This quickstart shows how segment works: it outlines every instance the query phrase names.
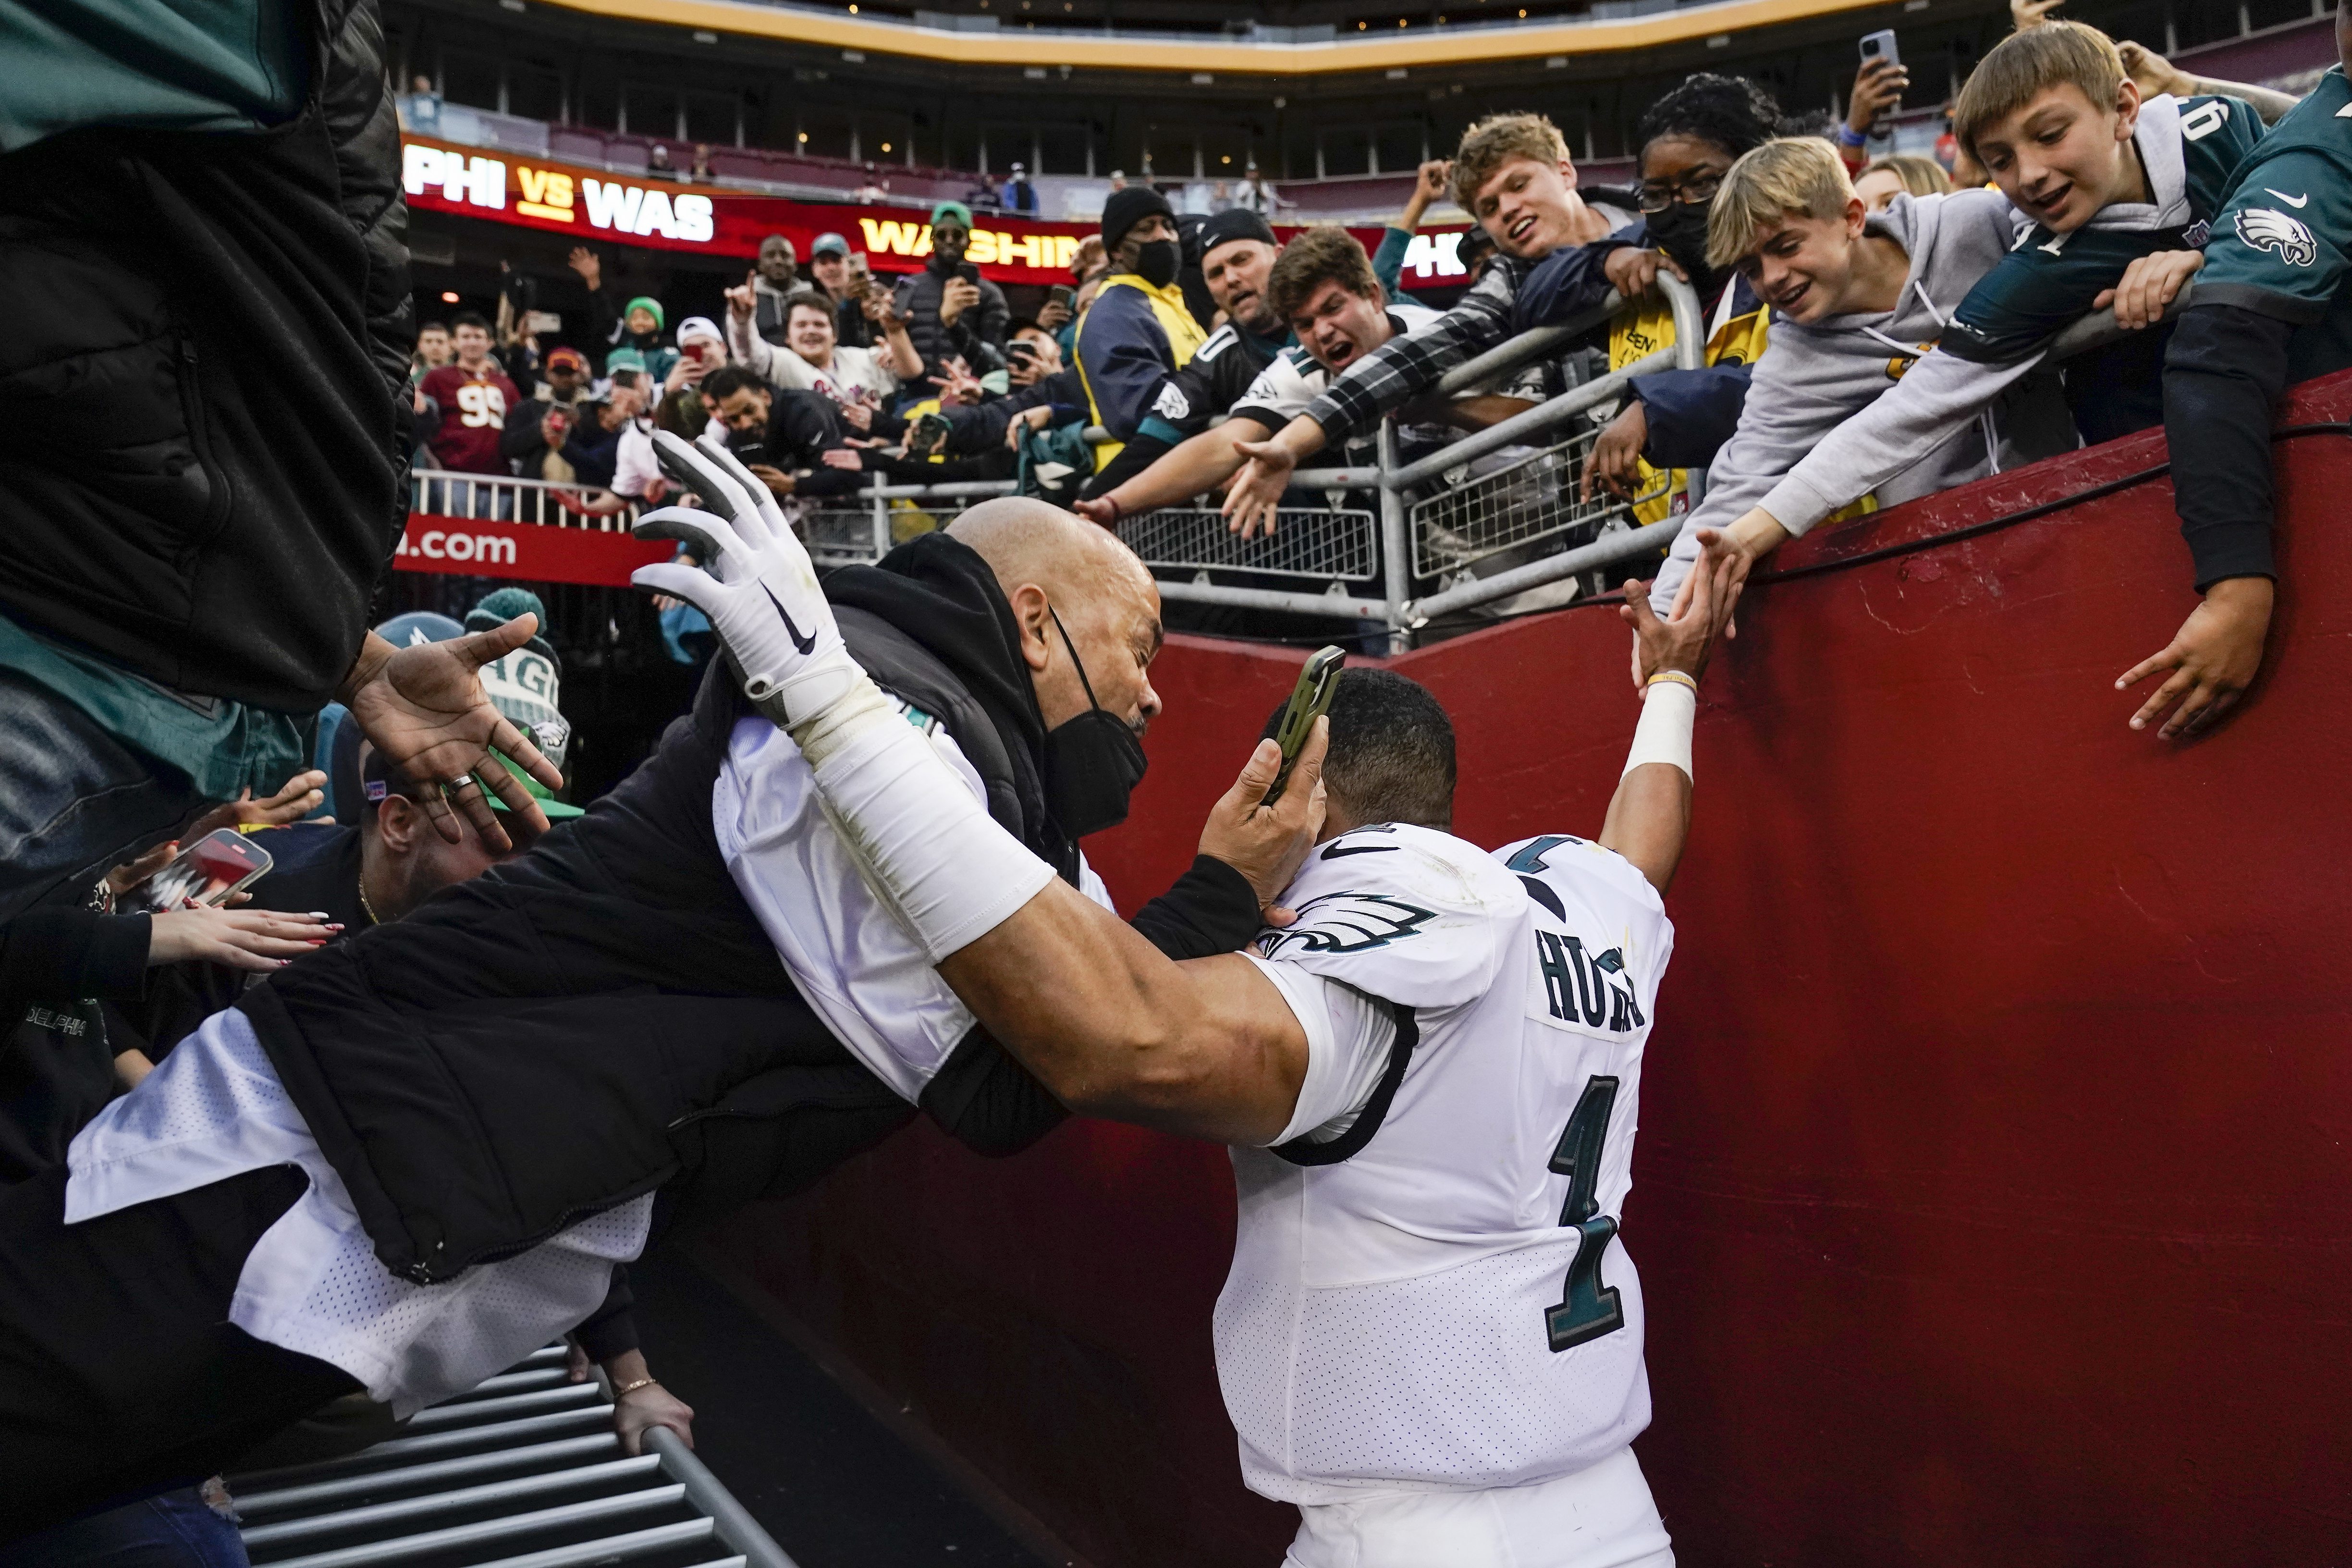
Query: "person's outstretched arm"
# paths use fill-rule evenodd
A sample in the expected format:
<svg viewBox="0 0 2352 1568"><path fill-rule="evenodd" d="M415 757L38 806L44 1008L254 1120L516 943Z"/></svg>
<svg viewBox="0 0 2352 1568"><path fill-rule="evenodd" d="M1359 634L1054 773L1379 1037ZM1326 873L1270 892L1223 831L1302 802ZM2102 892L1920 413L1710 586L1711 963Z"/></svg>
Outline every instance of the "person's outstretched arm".
<svg viewBox="0 0 2352 1568"><path fill-rule="evenodd" d="M1268 428L1250 419L1237 416L1194 436L1162 455L1147 468L1097 499L1080 501L1076 510L1091 520L1108 527L1119 518L1170 506L1212 490L1244 465L1239 445L1265 439Z"/></svg>
<svg viewBox="0 0 2352 1568"><path fill-rule="evenodd" d="M1645 584L1628 583L1621 615L1635 631L1637 668L1643 682L1644 711L1598 841L1638 868L1662 896L1667 890L1687 839L1693 789L1692 742L1696 690L1713 646L1728 620L1741 588L1732 578L1732 558L1713 529L1701 533L1702 551L1690 579L1693 592L1674 615L1662 619L1652 610Z"/></svg>

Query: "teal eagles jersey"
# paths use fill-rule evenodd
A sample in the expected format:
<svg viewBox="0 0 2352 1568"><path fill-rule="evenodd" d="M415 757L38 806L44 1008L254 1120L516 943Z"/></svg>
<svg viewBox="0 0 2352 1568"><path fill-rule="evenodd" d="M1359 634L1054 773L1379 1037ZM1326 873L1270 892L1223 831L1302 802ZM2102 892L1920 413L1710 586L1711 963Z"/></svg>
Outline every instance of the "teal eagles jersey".
<svg viewBox="0 0 2352 1568"><path fill-rule="evenodd" d="M2180 224L2158 227L2085 227L2061 236L2036 224L1963 300L1938 345L1947 353L1979 363L2007 363L2032 353L2091 310L2096 295L2116 284L2132 260L2158 250L2203 248L2231 189L2231 176L2249 153L2265 142L2263 123L2250 105L2235 98L2200 96L2179 100L2177 123L2188 213ZM2139 136L2171 132L2171 124L2160 130L2145 115ZM2142 142L2144 165L2158 162Z"/></svg>
<svg viewBox="0 0 2352 1568"><path fill-rule="evenodd" d="M2214 229L2193 295L2196 303L2237 306L2300 326L2288 348L2290 384L2352 365L2352 89L2340 65L2326 72L2314 90L2273 129L2241 171Z"/></svg>

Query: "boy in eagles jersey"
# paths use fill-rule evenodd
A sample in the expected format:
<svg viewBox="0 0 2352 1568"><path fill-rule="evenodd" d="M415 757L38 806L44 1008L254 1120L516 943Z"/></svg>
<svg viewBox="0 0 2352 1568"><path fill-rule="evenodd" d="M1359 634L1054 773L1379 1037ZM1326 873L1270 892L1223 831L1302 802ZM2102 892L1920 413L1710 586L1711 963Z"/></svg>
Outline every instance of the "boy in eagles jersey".
<svg viewBox="0 0 2352 1568"><path fill-rule="evenodd" d="M2159 326L2166 308L2202 263L2201 250L2237 164L2260 141L2264 127L2251 105L2231 97L2141 98L2109 38L2084 24L2053 21L2009 37L1989 52L1964 87L1955 109L1955 132L2026 221L2012 248L1966 294L1929 353L1881 399L1822 440L1729 530L1752 560L1958 441L2042 361L2051 339L2077 318L2112 303L2116 321L2135 335L2064 366L2066 399L2083 439L2095 443L2153 426L2162 419L2161 363L2169 329Z"/></svg>
<svg viewBox="0 0 2352 1568"><path fill-rule="evenodd" d="M2273 600L2272 406L2287 385L2352 365L2352 93L2344 62L2352 62L2352 12L2339 5L2336 30L2340 59L2244 163L2214 230L2207 263L2167 356L2163 394L2176 503L2201 599L2167 647L2126 673L2116 684L2126 689L2162 672L2167 678L2128 721L2139 730L2161 719L2164 738L2196 733L2234 704L2259 669Z"/></svg>
<svg viewBox="0 0 2352 1568"><path fill-rule="evenodd" d="M1662 900L1688 835L1696 686L1734 596L1710 530L1687 611L1661 622L1636 591L1623 611L1638 636L1645 697L1631 754L1597 838L1548 833L1488 853L1449 833L1455 769L1451 726L1429 692L1387 671L1349 671L1277 801L1263 804L1282 756L1265 741L1226 801L1244 812L1299 822L1315 839L1252 951L1171 963L1062 883L1013 837L847 653L804 552L788 531L741 535L710 523L717 579L667 564L644 569L637 583L692 599L709 616L751 700L798 752L865 880L963 1008L1068 1108L1233 1145L1240 1204L1235 1258L1214 1320L1218 1369L1250 1486L1300 1508L1303 1523L1285 1562L1297 1568L1443 1563L1447 1568L1672 1568L1671 1543L1630 1444L1650 1421L1641 1284L1617 1233L1630 1182L1640 1070L1673 936Z"/></svg>

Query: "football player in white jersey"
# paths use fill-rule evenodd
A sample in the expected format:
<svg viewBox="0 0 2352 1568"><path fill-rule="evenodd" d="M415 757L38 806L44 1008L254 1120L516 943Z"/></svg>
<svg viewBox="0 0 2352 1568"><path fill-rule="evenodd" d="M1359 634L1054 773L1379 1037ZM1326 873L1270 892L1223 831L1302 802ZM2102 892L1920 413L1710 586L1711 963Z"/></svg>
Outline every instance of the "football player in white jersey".
<svg viewBox="0 0 2352 1568"><path fill-rule="evenodd" d="M1069 1108L1231 1143L1242 1195L1235 1262L1216 1313L1218 1366L1252 1488L1300 1505L1303 1524L1286 1560L1301 1568L1631 1568L1671 1564L1670 1541L1629 1445L1649 1420L1639 1284L1616 1230L1629 1176L1641 1058L1672 940L1661 900L1688 832L1696 679L1736 595L1710 530L1696 590L1680 615L1660 622L1635 587L1623 613L1638 633L1646 700L1632 752L1598 839L1549 834L1487 854L1450 834L1453 736L1434 699L1402 678L1351 671L1274 812L1323 809L1321 834L1256 952L1176 963L1027 856L872 686L842 647L792 540L730 540L719 527L716 583L651 567L648 584L698 600L733 655L753 700L792 737L865 874L964 1005ZM1263 795L1280 759L1267 741L1233 793Z"/></svg>

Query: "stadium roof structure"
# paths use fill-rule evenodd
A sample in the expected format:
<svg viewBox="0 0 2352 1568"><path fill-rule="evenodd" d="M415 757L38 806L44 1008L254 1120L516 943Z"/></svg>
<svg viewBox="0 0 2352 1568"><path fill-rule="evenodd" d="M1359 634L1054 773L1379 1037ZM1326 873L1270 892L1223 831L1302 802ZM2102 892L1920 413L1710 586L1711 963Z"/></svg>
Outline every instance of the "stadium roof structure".
<svg viewBox="0 0 2352 1568"><path fill-rule="evenodd" d="M1275 77L1316 77L1628 52L1706 40L1800 20L1884 7L1887 0L1728 0L1679 6L1655 0L1603 0L1588 18L1404 27L1344 36L1329 28L1257 28L1244 35L1123 34L1097 28L989 26L995 18L923 13L913 22L761 0L539 0L540 4L610 18L841 50L853 63L877 53L964 65L1030 66L1048 41L1055 62L1076 68Z"/></svg>

